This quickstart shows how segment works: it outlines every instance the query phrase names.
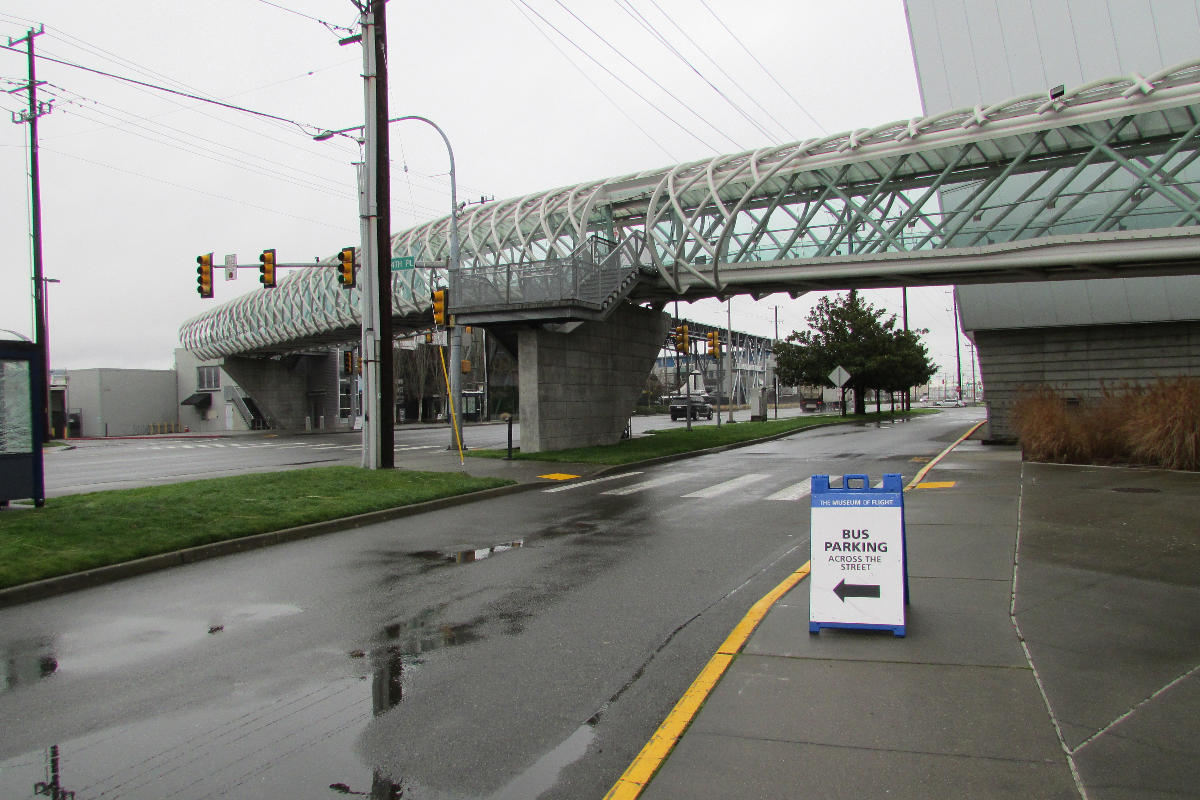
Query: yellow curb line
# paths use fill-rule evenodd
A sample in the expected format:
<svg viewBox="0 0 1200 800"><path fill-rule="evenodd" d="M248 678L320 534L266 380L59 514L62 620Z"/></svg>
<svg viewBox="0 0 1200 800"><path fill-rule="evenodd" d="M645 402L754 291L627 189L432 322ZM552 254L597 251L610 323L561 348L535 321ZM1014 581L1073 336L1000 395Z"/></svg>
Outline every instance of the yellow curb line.
<svg viewBox="0 0 1200 800"><path fill-rule="evenodd" d="M985 419L976 424L957 440L948 446L921 469L916 474L905 488L905 491L911 490L924 481L925 476L947 455L960 444L976 432L981 427L988 421Z"/></svg>
<svg viewBox="0 0 1200 800"><path fill-rule="evenodd" d="M771 591L755 603L722 644L630 765L605 796L603 800L635 800L658 770L688 727L711 692L771 607L810 572L811 562L807 562ZM984 420L974 426L925 465L905 488L905 492L917 486L938 462L985 424Z"/></svg>
<svg viewBox="0 0 1200 800"><path fill-rule="evenodd" d="M637 798L672 750L728 667L775 602L809 574L811 562L807 562L755 603L722 644L627 769L605 796L605 800L631 800Z"/></svg>

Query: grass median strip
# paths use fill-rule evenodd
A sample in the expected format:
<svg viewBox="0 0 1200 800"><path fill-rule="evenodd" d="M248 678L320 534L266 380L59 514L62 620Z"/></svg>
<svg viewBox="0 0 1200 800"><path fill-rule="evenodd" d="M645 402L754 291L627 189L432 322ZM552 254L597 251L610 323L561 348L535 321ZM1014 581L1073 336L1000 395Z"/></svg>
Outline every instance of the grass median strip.
<svg viewBox="0 0 1200 800"><path fill-rule="evenodd" d="M472 477L461 473L390 470L365 470L353 467L324 467L228 477L151 487L49 498L44 508L0 510L0 589L11 586L190 547L448 497L514 483L505 479Z"/></svg>
<svg viewBox="0 0 1200 800"><path fill-rule="evenodd" d="M694 426L689 432L685 422L672 423L678 427L654 431L653 435L624 440L614 445L588 447L524 454L514 449L513 458L525 460L622 465L655 458L685 453L782 435L818 425L845 422L871 423L902 419L906 416L938 412L923 410L915 410L906 414L892 415L888 413L843 416L830 414L751 422L740 422L719 426L708 424ZM479 449L466 452L468 456L490 458L504 458L508 451Z"/></svg>

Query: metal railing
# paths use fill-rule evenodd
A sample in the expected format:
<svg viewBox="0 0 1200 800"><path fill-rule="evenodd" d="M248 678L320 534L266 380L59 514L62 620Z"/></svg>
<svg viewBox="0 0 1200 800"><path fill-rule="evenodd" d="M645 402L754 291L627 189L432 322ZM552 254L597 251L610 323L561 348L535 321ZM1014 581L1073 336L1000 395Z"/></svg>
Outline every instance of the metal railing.
<svg viewBox="0 0 1200 800"><path fill-rule="evenodd" d="M599 312L611 306L631 288L640 270L649 268L650 262L642 235L634 235L618 243L595 235L566 256L533 262L469 267L451 273L451 303L456 313L506 308L577 307Z"/></svg>

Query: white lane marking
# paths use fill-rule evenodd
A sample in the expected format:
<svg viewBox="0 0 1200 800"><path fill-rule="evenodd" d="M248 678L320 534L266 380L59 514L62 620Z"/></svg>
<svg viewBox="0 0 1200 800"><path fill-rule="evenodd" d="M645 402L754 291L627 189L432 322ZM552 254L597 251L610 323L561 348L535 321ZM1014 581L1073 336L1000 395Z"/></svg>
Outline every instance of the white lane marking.
<svg viewBox="0 0 1200 800"><path fill-rule="evenodd" d="M789 486L766 497L765 500L790 501L798 501L810 495L811 491L811 477L793 485Z"/></svg>
<svg viewBox="0 0 1200 800"><path fill-rule="evenodd" d="M670 473L632 485L602 492L603 495L623 496L635 493L640 491L683 480L696 477L694 474L686 473Z"/></svg>
<svg viewBox="0 0 1200 800"><path fill-rule="evenodd" d="M619 479L633 476L643 474L642 471L633 471L614 475L607 476L575 483L569 483L542 490L546 493L554 493Z"/></svg>
<svg viewBox="0 0 1200 800"><path fill-rule="evenodd" d="M749 473L712 486L683 495L684 498L710 498L725 494L762 480L768 476L764 474Z"/></svg>

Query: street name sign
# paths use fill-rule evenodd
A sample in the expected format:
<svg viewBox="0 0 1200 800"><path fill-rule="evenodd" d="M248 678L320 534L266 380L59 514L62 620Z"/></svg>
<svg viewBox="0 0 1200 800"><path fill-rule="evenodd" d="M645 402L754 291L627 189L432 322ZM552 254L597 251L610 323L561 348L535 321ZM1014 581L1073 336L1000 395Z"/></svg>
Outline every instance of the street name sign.
<svg viewBox="0 0 1200 800"><path fill-rule="evenodd" d="M885 473L880 488L872 488L867 475L844 475L841 487L831 487L829 475L813 475L811 481L810 566L810 633L818 633L824 627L890 630L898 637L905 636L905 607L908 601L907 563L904 524L902 475Z"/></svg>

